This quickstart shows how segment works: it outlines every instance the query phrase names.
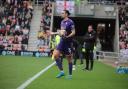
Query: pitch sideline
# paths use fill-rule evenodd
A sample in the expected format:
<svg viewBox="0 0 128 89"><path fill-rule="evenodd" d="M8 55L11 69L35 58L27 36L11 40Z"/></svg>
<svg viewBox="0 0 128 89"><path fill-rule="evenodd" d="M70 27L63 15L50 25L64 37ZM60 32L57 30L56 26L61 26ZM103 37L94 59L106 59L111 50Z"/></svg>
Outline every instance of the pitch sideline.
<svg viewBox="0 0 128 89"><path fill-rule="evenodd" d="M33 81L45 72L55 64L55 62L54 62L42 70L32 77L27 80L23 83L17 88L15 89L24 89Z"/></svg>

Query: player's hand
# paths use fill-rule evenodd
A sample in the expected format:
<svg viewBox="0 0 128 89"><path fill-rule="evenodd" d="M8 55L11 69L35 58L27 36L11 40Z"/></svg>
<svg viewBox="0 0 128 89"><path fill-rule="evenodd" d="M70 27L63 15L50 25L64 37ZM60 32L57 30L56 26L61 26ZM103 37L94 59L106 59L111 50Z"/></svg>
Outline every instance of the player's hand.
<svg viewBox="0 0 128 89"><path fill-rule="evenodd" d="M67 39L69 37L65 36L62 36L63 39Z"/></svg>
<svg viewBox="0 0 128 89"><path fill-rule="evenodd" d="M50 32L50 35L54 35L54 32Z"/></svg>

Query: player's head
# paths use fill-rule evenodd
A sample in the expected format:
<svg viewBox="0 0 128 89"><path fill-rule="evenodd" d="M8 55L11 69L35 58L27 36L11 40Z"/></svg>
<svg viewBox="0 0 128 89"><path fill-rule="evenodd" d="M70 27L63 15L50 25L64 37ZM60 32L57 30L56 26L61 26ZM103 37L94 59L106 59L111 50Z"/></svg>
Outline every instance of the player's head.
<svg viewBox="0 0 128 89"><path fill-rule="evenodd" d="M88 32L92 32L93 30L93 29L92 25L89 25L88 28Z"/></svg>
<svg viewBox="0 0 128 89"><path fill-rule="evenodd" d="M61 14L61 17L64 18L68 17L70 14L71 13L67 10L63 10Z"/></svg>

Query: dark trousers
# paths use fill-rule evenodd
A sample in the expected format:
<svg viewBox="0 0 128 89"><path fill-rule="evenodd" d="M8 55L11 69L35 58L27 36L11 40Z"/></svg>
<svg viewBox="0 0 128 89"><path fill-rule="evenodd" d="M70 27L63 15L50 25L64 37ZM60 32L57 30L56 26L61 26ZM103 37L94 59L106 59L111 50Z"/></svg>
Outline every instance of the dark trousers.
<svg viewBox="0 0 128 89"><path fill-rule="evenodd" d="M76 51L73 53L73 57L74 61L73 59L73 65L76 65L77 60L79 57L77 52Z"/></svg>
<svg viewBox="0 0 128 89"><path fill-rule="evenodd" d="M85 69L86 68L88 70L92 70L93 68L93 62L94 64L93 55L93 50L91 50L87 49L85 53L86 65Z"/></svg>
<svg viewBox="0 0 128 89"><path fill-rule="evenodd" d="M73 57L74 60L73 65L76 65L77 59L81 58L80 59L80 64L83 64L83 59L80 57L79 56L83 54L78 55L80 54L78 52L74 52Z"/></svg>
<svg viewBox="0 0 128 89"><path fill-rule="evenodd" d="M96 56L97 54L96 59L98 60L99 59L99 55L100 53L96 51Z"/></svg>

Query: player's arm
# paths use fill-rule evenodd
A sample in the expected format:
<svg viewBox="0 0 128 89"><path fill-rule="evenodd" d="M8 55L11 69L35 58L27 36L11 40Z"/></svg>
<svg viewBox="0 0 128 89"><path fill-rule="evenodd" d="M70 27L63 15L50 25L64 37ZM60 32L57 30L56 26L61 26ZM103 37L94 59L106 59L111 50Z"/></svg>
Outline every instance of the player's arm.
<svg viewBox="0 0 128 89"><path fill-rule="evenodd" d="M68 38L73 37L75 34L75 29L72 29L70 34L67 36L65 37Z"/></svg>
<svg viewBox="0 0 128 89"><path fill-rule="evenodd" d="M59 32L51 32L51 35L55 35L60 33Z"/></svg>
<svg viewBox="0 0 128 89"><path fill-rule="evenodd" d="M67 36L65 37L68 38L73 37L75 34L75 26L73 22L72 21L71 28L71 33Z"/></svg>
<svg viewBox="0 0 128 89"><path fill-rule="evenodd" d="M60 29L58 29L57 32L50 32L51 35L59 35L60 33Z"/></svg>

